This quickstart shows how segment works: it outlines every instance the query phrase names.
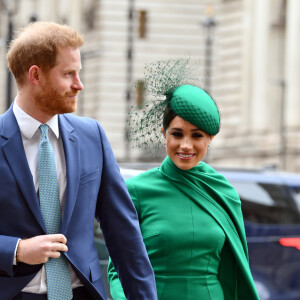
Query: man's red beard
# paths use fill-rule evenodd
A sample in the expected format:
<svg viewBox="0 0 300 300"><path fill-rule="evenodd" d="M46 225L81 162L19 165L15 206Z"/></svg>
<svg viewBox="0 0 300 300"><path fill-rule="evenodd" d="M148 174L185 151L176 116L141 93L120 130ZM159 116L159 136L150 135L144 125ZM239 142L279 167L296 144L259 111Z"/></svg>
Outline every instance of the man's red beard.
<svg viewBox="0 0 300 300"><path fill-rule="evenodd" d="M75 111L77 107L77 98L71 98L71 96L78 95L78 91L75 90L71 92L66 93L63 95L59 94L51 85L49 86L45 86L44 90L35 96L35 102L37 107L44 113L51 115L67 113L70 113Z"/></svg>

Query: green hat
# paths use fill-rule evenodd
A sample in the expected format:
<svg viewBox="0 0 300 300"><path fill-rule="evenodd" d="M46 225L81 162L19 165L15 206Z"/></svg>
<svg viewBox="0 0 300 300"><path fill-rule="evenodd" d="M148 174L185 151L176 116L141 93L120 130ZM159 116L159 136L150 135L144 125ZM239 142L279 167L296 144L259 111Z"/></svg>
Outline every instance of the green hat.
<svg viewBox="0 0 300 300"><path fill-rule="evenodd" d="M198 77L199 72L195 69L199 68L200 63L190 63L190 57L183 57L176 59L162 60L150 63L145 66L145 77L144 82L145 102L143 107L132 107L127 120L127 133L132 147L143 148L151 155L156 155L164 152L164 141L161 129L163 124L163 116L166 106L170 107L176 114L210 135L214 135L219 132L220 120L218 109L212 98L203 90L200 87L204 81Z"/></svg>
<svg viewBox="0 0 300 300"><path fill-rule="evenodd" d="M173 111L179 116L185 120L196 126L203 131L211 135L215 135L219 132L220 124L220 120L218 108L213 100L205 91L198 87L191 85L183 85L176 88L172 94L170 102L170 106Z"/></svg>

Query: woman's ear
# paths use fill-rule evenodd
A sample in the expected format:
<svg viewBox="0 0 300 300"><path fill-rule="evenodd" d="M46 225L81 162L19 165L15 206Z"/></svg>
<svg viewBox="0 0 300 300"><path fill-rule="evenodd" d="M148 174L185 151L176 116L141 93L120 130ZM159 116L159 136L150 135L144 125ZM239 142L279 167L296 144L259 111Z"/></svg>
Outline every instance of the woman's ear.
<svg viewBox="0 0 300 300"><path fill-rule="evenodd" d="M166 138L166 134L164 128L161 129L161 130L164 137L165 140Z"/></svg>
<svg viewBox="0 0 300 300"><path fill-rule="evenodd" d="M207 150L208 150L212 141L214 137L214 135L210 136L209 137L209 138L207 146Z"/></svg>

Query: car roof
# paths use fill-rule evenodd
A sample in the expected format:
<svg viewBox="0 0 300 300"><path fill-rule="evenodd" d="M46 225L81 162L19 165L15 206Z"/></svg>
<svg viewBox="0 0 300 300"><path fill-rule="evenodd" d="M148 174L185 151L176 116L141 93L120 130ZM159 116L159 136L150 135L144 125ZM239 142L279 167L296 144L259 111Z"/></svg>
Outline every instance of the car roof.
<svg viewBox="0 0 300 300"><path fill-rule="evenodd" d="M300 174L283 172L278 171L270 169L246 169L236 168L218 167L214 167L218 172L222 174L226 177L228 181L243 182L255 182L267 184L282 184L287 185L291 187L300 187ZM138 175L142 172L155 167L159 167L160 163L156 162L152 163L145 162L143 163L136 162L138 163L119 163L122 175L125 176L125 179Z"/></svg>
<svg viewBox="0 0 300 300"><path fill-rule="evenodd" d="M268 184L284 184L290 186L300 186L300 175L292 173L281 172L273 170L260 170L232 169L228 170L215 168L222 174L230 181L237 181L244 182L242 181L252 182L256 182Z"/></svg>

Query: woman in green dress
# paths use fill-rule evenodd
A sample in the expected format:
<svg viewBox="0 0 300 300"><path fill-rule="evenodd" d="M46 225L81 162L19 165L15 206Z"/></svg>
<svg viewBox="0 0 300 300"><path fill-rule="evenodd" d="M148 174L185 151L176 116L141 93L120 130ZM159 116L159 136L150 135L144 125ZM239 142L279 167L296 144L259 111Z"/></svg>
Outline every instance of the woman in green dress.
<svg viewBox="0 0 300 300"><path fill-rule="evenodd" d="M239 196L235 190L222 175L218 173L211 167L202 161L213 138L219 132L220 120L218 108L210 95L197 86L184 84L176 87L166 95L166 103L163 115L162 134L165 140L167 156L159 168L154 168L126 181L129 192L137 210L142 234L153 269L155 273L158 297L159 300L254 300L259 299L249 268L247 246ZM114 300L126 299L116 271L110 261L108 271L111 293ZM145 126L145 115L141 126ZM153 114L153 105L149 113Z"/></svg>

